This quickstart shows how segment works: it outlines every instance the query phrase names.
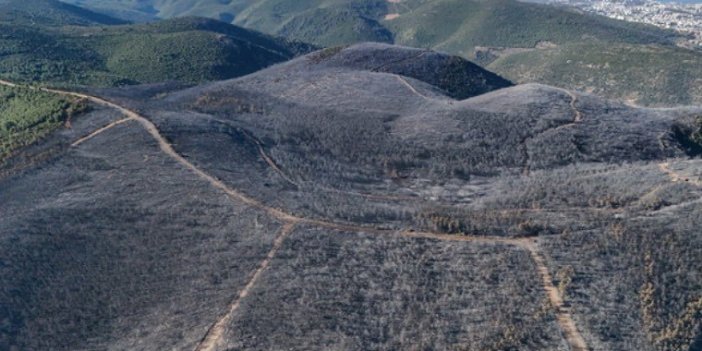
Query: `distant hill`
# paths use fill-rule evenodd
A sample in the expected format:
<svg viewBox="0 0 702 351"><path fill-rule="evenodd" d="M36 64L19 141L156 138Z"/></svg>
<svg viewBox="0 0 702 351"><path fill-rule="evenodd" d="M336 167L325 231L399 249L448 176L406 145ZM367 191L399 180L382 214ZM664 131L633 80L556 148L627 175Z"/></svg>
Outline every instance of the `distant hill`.
<svg viewBox="0 0 702 351"><path fill-rule="evenodd" d="M53 12L51 18L38 17L34 20L28 20L28 14L41 12L42 8L67 8L73 13L84 14L89 12L74 11L75 7L52 1L29 2L33 6L23 5L24 1L14 0L4 5L14 10L0 16L0 76L14 80L59 84L71 84L105 86L156 82L170 80L192 83L231 78L247 74L272 64L287 60L297 55L312 50L309 45L277 38L209 19L199 18L184 18L146 24L98 26L94 23Z"/></svg>
<svg viewBox="0 0 702 351"><path fill-rule="evenodd" d="M371 0L303 0L299 1L277 0L234 0L230 1L204 0L165 1L155 0L140 2L125 0L101 0L80 3L85 6L114 14L117 8L135 10L145 8L144 15L166 17L189 15L207 16L271 34L297 39L323 46L332 46L367 41L382 42L435 49L469 58L520 83L535 82L556 85L566 88L593 91L608 97L649 105L693 104L702 101L702 96L694 89L702 75L696 67L702 64L702 53L678 49L672 42L680 34L651 26L625 22L584 13L574 9L508 0L405 0L399 1ZM645 82L657 79L651 77L675 77L681 87L692 86L692 90L675 96L672 88L659 83L643 87L631 82ZM606 61L614 49L621 62L609 62L618 70L608 72L606 80L593 68ZM586 55L582 65L565 64L571 57L580 53L575 49L580 44ZM646 58L644 70L626 62L636 62L642 53ZM675 65L682 57L686 64ZM499 56L503 61L491 64ZM654 58L647 51L656 51Z"/></svg>
<svg viewBox="0 0 702 351"><path fill-rule="evenodd" d="M617 98L632 104L671 106L678 105L702 105L702 54L687 49L666 47L623 44L575 43L549 48L507 53L484 66L519 83L535 81L568 87L602 96Z"/></svg>
<svg viewBox="0 0 702 351"><path fill-rule="evenodd" d="M144 22L158 20L158 11L154 6L154 1L130 0L70 0L64 2L73 4L82 8L88 8L100 13L104 13L116 18L120 18L132 22Z"/></svg>
<svg viewBox="0 0 702 351"><path fill-rule="evenodd" d="M42 25L49 26L72 25L107 25L124 24L128 21L115 18L83 8L54 0L0 0L0 22L21 25Z"/></svg>
<svg viewBox="0 0 702 351"><path fill-rule="evenodd" d="M512 0L468 1L444 0L442 1L414 1L418 4L405 12L398 8L399 17L386 23L395 32L397 42L409 45L427 46L452 52L458 52L468 55L475 46L494 46L530 48L546 41L557 44L594 39L609 42L644 43L665 43L672 33L652 27L608 19L603 17L590 15L563 8L524 3Z"/></svg>
<svg viewBox="0 0 702 351"><path fill-rule="evenodd" d="M586 14L569 9L521 2L513 0L406 0L396 1L374 0L303 0L299 1L273 0L234 0L225 2L214 0L188 0L175 2L159 0L149 0L138 5L149 4L160 17L174 17L188 15L206 16L231 21L236 24L264 32L303 40L321 45L337 45L360 41L390 41L409 46L428 47L455 52L469 53L473 47L482 45L532 47L543 41L562 43L589 38L610 41L638 43L667 42L667 37L674 36L673 32L643 25L624 22ZM98 8L131 6L135 10L137 2L114 0L103 0L94 2L81 2L84 6Z"/></svg>

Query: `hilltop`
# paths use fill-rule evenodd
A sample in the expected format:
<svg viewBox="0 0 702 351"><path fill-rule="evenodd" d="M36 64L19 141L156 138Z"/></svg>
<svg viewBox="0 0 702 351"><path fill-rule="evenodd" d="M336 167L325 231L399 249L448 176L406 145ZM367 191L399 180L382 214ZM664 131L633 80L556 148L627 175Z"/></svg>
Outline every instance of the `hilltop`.
<svg viewBox="0 0 702 351"><path fill-rule="evenodd" d="M85 95L94 109L34 147L22 151L25 160L52 149L51 157L24 165L0 178L0 244L0 288L0 301L7 301L0 337L0 348L232 350L236 349L402 349L410 347L480 350L694 350L699 342L700 226L702 108L653 109L635 108L584 93L536 84L514 85L463 60L435 52L378 44L362 44L315 52L239 78L178 90L149 87L92 90L109 101ZM460 68L456 83L446 84L441 74Z"/></svg>
<svg viewBox="0 0 702 351"><path fill-rule="evenodd" d="M570 89L590 91L607 97L649 106L672 106L682 104L700 104L702 96L695 88L702 75L697 67L702 66L702 54L696 51L677 48L674 44L682 34L652 26L615 20L582 12L576 9L521 2L513 0L408 0L396 1L374 0L306 0L302 1L270 0L239 0L224 2L214 0L156 1L138 2L103 0L82 5L110 12L111 8L149 8L144 14L165 18L192 15L211 17L270 34L283 36L323 46L334 46L367 41L381 42L433 49L463 56L519 83L542 83ZM659 82L661 77L674 77L681 87ZM599 68L608 66L605 79L601 77ZM574 62L573 57L582 54L586 57ZM643 64L637 64L642 54L645 59ZM643 84L646 91L638 91ZM682 60L682 65L673 64Z"/></svg>
<svg viewBox="0 0 702 351"><path fill-rule="evenodd" d="M365 44L349 47L335 47L323 50L309 57L321 67L354 69L372 72L379 72L403 75L409 77L420 80L439 88L448 96L459 99L468 98L501 88L512 86L511 82L463 58L433 51L381 44ZM294 66L295 62L283 64L284 67Z"/></svg>

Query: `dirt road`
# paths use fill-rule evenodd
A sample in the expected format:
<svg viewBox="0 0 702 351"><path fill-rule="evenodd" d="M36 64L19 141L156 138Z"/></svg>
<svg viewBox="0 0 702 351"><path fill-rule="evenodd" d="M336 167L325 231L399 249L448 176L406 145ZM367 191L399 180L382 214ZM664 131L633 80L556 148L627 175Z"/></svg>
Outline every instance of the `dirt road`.
<svg viewBox="0 0 702 351"><path fill-rule="evenodd" d="M66 96L83 98L96 104L112 108L124 114L126 118L114 122L73 143L77 146L89 139L109 129L131 120L138 121L152 137L157 141L162 152L216 188L222 191L233 199L263 211L282 222L283 226L268 254L253 273L247 284L228 307L227 312L215 321L195 350L200 351L216 350L227 324L240 305L241 300L247 296L278 251L286 238L298 224L306 224L340 231L355 232L362 232L381 235L399 235L409 238L417 238L447 241L513 245L528 251L542 280L542 287L556 312L557 320L567 342L574 351L588 351L587 343L577 329L569 309L564 308L563 298L553 284L552 278L538 245L533 239L517 239L489 236L468 236L426 232L402 231L366 227L352 224L343 224L300 217L266 205L230 187L196 166L176 152L151 121L132 110L101 98L81 93L45 88L35 88L44 91ZM0 84L8 86L17 86L10 82L0 80Z"/></svg>

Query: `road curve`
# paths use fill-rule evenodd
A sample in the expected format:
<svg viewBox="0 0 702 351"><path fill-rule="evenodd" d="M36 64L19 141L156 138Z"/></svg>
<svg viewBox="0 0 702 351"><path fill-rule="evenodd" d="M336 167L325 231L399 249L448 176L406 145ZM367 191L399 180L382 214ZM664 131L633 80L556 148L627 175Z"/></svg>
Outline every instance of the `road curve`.
<svg viewBox="0 0 702 351"><path fill-rule="evenodd" d="M271 249L252 276L245 287L229 306L228 312L216 320L196 348L195 351L206 351L215 350L223 335L224 327L238 307L242 299L246 297L261 275L266 269L286 238L297 224L307 224L340 231L359 232L387 235L399 235L403 237L447 241L513 245L528 251L542 280L542 286L551 304L556 311L557 321L572 351L585 351L590 350L578 330L569 309L564 308L563 298L555 287L538 245L531 239L519 239L491 236L450 235L441 233L405 231L366 227L353 224L343 224L322 220L304 218L291 214L279 209L270 207L232 188L193 164L175 151L172 146L160 133L158 129L151 121L132 110L99 97L81 93L48 88L33 88L47 92L85 99L96 104L112 108L124 114L125 118L91 133L102 132L110 128L130 120L138 121L158 143L161 151L195 174L232 198L263 211L283 222L283 226ZM0 85L15 87L19 85L0 79Z"/></svg>

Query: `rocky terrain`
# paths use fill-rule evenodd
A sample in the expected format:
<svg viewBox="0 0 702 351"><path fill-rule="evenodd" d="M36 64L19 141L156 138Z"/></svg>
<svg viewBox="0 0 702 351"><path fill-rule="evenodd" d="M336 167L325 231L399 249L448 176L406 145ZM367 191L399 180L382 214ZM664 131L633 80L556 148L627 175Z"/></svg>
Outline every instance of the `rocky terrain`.
<svg viewBox="0 0 702 351"><path fill-rule="evenodd" d="M281 349L386 350L405 349L480 350L698 350L702 344L700 197L702 193L702 108L638 109L584 93L536 84L516 85L461 58L424 50L381 44L363 44L322 50L243 77L186 88L167 84L138 87L43 91L83 100L93 108L35 145L21 150L3 170L0 186L0 349L111 350L258 350Z"/></svg>

